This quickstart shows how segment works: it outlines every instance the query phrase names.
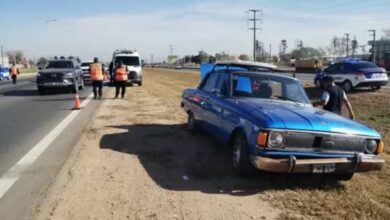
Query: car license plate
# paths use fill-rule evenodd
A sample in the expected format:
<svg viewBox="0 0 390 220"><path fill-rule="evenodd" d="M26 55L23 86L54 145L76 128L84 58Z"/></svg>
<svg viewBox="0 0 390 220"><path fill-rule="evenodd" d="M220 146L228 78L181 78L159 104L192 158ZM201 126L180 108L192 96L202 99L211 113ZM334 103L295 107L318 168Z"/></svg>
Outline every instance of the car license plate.
<svg viewBox="0 0 390 220"><path fill-rule="evenodd" d="M373 74L371 78L374 79L380 79L385 78L385 75L383 74Z"/></svg>
<svg viewBox="0 0 390 220"><path fill-rule="evenodd" d="M331 173L336 171L336 164L314 164L313 167L313 173Z"/></svg>

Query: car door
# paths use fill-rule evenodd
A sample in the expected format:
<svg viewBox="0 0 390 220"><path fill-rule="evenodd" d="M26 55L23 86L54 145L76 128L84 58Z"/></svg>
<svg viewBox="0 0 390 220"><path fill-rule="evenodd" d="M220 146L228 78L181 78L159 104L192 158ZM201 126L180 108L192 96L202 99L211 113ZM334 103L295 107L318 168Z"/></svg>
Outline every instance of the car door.
<svg viewBox="0 0 390 220"><path fill-rule="evenodd" d="M200 115L201 119L201 126L207 131L214 134L215 132L215 112L214 114L215 109L213 109L213 102L214 100L212 96L214 96L213 91L214 93L215 89L219 77L219 73L210 73L205 80L205 81L201 87L197 95L200 99L201 101L201 105L202 110Z"/></svg>
<svg viewBox="0 0 390 220"><path fill-rule="evenodd" d="M220 73L216 87L214 91L215 96L211 96L212 109L211 113L213 114L213 119L215 130L214 132L218 138L218 139L227 144L229 140L230 135L232 131L235 127L235 119L238 118L234 116L236 115L232 110L232 103L228 100L230 100L230 74L224 73Z"/></svg>

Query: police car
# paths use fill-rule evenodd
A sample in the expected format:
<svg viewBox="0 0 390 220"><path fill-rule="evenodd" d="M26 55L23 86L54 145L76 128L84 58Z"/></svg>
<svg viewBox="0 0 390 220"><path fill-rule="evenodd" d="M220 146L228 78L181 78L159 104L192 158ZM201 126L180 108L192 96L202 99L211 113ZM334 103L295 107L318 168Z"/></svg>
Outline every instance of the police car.
<svg viewBox="0 0 390 220"><path fill-rule="evenodd" d="M340 85L346 92L350 91L357 87L370 87L374 90L380 90L381 86L385 86L388 82L388 77L385 69L379 67L373 63L365 61L358 59L347 59L340 62L332 64L322 71L317 74L314 80L314 84L318 87L322 87L322 78L327 75L332 76L336 84Z"/></svg>

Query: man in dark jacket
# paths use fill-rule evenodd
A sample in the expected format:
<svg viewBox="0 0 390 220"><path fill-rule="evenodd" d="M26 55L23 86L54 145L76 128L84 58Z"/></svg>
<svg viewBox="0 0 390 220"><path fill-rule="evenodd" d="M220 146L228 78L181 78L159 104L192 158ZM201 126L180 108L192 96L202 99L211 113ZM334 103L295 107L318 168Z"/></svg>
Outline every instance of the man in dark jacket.
<svg viewBox="0 0 390 220"><path fill-rule="evenodd" d="M350 119L354 120L355 116L352 107L343 89L334 84L334 79L330 76L325 76L323 79L324 91L321 97L319 102L316 102L312 104L315 106L323 106L324 110L325 110L341 115L342 104L344 103L346 106L348 110Z"/></svg>

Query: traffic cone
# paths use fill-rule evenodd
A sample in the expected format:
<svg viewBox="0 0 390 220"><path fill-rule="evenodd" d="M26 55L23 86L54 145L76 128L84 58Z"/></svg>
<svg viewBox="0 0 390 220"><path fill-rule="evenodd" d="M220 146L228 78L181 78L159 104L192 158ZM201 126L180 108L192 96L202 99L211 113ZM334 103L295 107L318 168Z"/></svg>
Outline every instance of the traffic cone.
<svg viewBox="0 0 390 220"><path fill-rule="evenodd" d="M74 104L74 108L71 110L80 110L81 109L80 98L79 100L79 96L76 92Z"/></svg>

